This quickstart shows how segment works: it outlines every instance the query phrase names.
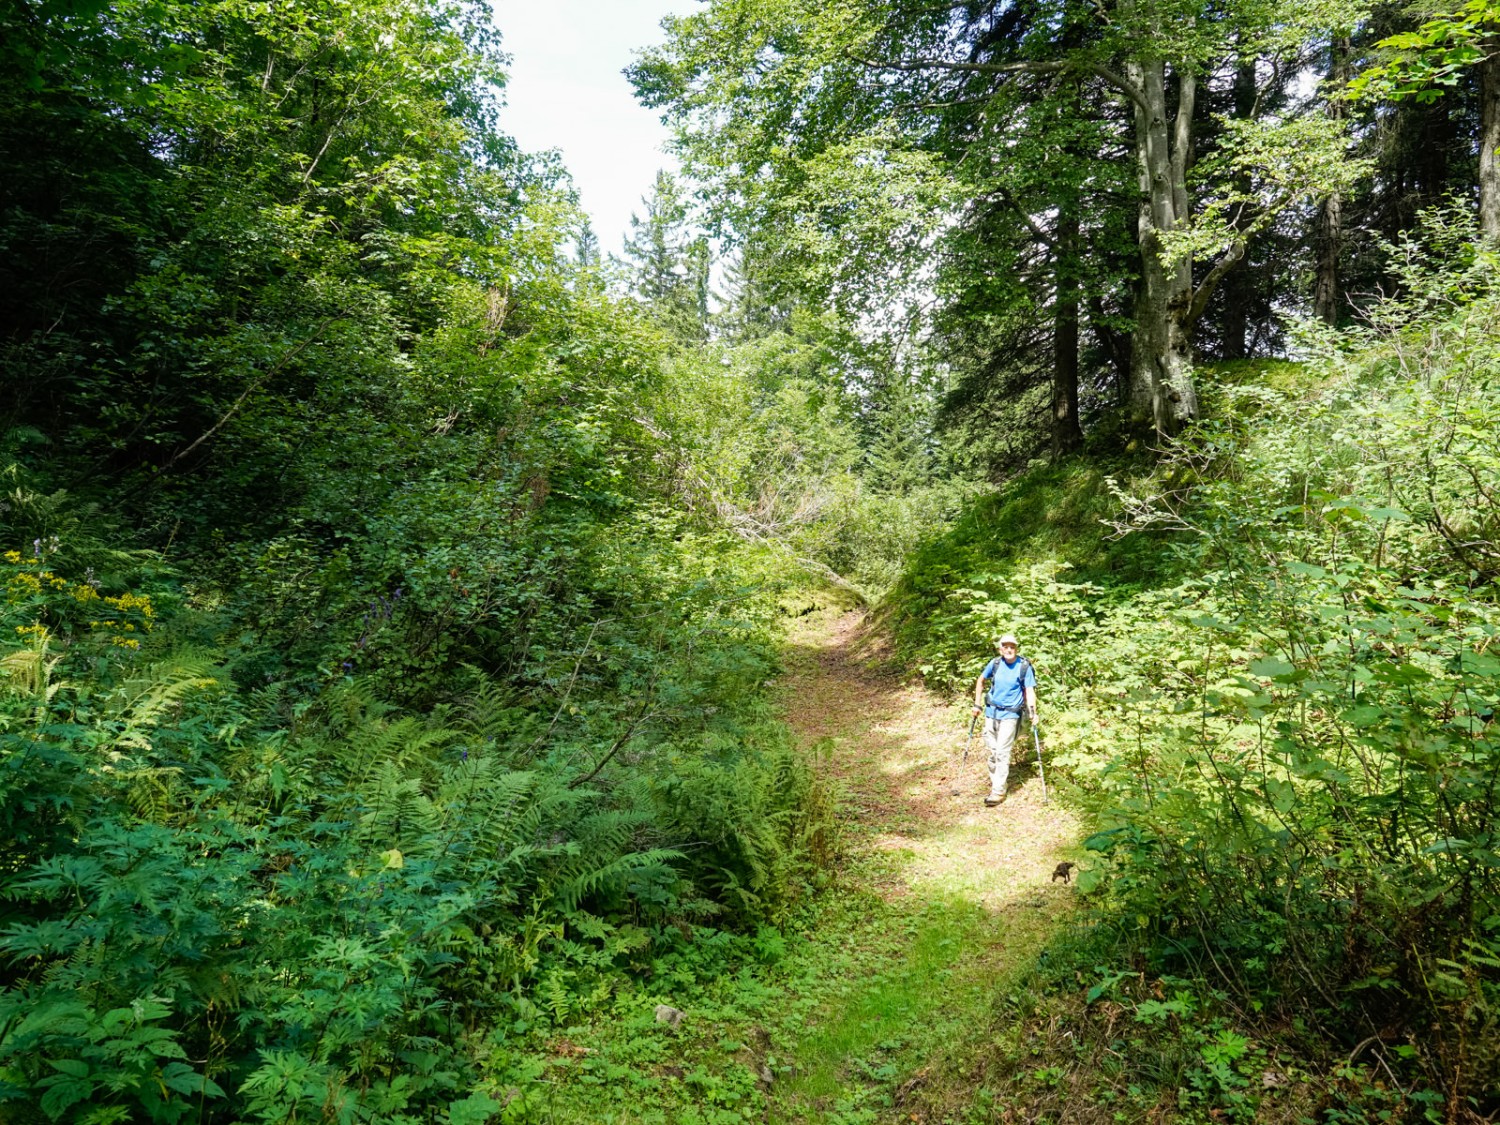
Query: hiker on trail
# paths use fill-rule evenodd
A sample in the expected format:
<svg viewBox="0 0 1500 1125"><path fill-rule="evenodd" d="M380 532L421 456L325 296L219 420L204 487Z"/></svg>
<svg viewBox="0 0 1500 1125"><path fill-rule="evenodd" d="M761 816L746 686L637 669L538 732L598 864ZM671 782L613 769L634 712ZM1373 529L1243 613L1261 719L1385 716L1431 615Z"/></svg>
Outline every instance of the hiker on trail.
<svg viewBox="0 0 1500 1125"><path fill-rule="evenodd" d="M988 762L991 787L984 804L992 808L1005 800L1009 765L1020 717L1024 708L1033 725L1036 721L1035 675L1029 661L1019 655L1017 638L1007 633L996 642L999 655L987 664L975 683L974 700L975 716L984 711L984 742L989 752ZM983 692L986 682L991 685L987 698Z"/></svg>

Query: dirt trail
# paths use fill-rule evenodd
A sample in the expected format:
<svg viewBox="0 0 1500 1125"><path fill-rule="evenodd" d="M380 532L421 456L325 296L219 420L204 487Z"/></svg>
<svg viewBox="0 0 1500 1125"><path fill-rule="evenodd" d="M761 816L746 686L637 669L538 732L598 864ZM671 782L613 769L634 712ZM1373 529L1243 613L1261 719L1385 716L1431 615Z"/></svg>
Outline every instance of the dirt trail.
<svg viewBox="0 0 1500 1125"><path fill-rule="evenodd" d="M988 783L982 738L976 735L966 763L961 762L970 712L958 699L942 699L893 668L887 644L862 611L822 608L798 620L789 633L783 696L787 719L808 746L820 749L824 766L846 786L845 815L856 863L885 898L939 894L959 896L993 911L1018 903L1035 907L1037 891L1047 891L1055 864L1078 839L1077 820L1057 802L1044 803L1029 731L1023 725L1005 804L993 810L982 806ZM860 864L861 852L869 860L884 854L890 862ZM1046 699L1044 683L1038 689L1044 722Z"/></svg>

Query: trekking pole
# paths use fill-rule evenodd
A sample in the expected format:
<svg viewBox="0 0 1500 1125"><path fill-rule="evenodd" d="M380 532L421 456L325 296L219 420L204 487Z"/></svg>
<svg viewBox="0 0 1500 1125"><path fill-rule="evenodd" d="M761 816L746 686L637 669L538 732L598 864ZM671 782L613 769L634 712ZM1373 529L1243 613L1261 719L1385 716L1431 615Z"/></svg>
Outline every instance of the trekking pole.
<svg viewBox="0 0 1500 1125"><path fill-rule="evenodd" d="M966 763L968 759L969 753L975 733L976 726L980 716L976 713L971 719L968 735L968 739L965 746L963 757L963 762Z"/></svg>
<svg viewBox="0 0 1500 1125"><path fill-rule="evenodd" d="M1033 731L1034 739L1038 761L1038 770L1043 792L1044 803L1048 803L1048 796L1043 765L1042 750L1039 735L1038 723L1033 719L1031 723Z"/></svg>

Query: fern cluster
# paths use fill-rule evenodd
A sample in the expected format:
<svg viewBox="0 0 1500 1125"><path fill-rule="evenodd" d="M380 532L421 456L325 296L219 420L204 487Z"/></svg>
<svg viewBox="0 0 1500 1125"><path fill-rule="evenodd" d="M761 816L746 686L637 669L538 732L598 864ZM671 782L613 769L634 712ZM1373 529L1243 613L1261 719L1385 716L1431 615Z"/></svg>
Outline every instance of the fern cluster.
<svg viewBox="0 0 1500 1125"><path fill-rule="evenodd" d="M418 712L385 702L378 679L338 676L312 692L280 682L251 690L238 685L233 653L186 644L204 633L200 615L170 616L138 654L92 638L13 629L39 617L33 602L12 605L4 629L21 640L0 656L0 826L13 843L0 863L6 979L0 994L0 1096L57 1121L416 1120L471 1096L476 1079L471 1041L496 1025L566 1019L610 998L686 933L774 920L805 888L828 820L811 776L760 699L770 652L752 620L703 614L686 626L648 619L645 630L598 624L580 653L558 653L554 690L527 693L478 669L460 670L457 690L436 707ZM595 669L577 670L604 634L616 642ZM702 608L721 596L709 584L685 595Z"/></svg>

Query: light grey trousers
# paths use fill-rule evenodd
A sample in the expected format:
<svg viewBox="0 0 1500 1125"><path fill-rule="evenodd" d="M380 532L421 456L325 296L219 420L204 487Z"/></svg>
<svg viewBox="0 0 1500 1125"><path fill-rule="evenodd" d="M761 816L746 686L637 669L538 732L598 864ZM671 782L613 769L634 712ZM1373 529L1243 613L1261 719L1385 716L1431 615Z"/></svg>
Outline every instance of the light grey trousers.
<svg viewBox="0 0 1500 1125"><path fill-rule="evenodd" d="M988 765L992 797L1005 794L1013 747L1019 723L1019 716L986 717L984 728L984 742L989 752Z"/></svg>

